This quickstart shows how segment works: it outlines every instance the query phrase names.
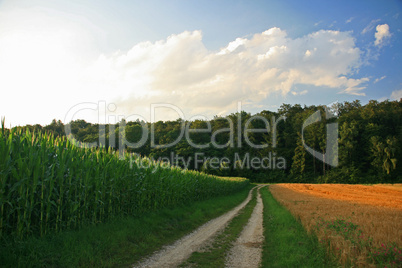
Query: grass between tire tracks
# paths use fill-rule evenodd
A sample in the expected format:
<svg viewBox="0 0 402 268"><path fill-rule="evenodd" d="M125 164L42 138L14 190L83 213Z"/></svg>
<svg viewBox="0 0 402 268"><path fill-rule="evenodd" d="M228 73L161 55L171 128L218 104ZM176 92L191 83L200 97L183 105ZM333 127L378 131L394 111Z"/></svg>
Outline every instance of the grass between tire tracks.
<svg viewBox="0 0 402 268"><path fill-rule="evenodd" d="M330 256L327 255L324 247L320 245L316 236L312 234L308 234L299 221L296 220L287 209L281 206L274 198L270 192L268 187L265 187L260 190L264 206L264 229L265 243L263 248L262 267L337 267L335 260Z"/></svg>
<svg viewBox="0 0 402 268"><path fill-rule="evenodd" d="M253 185L251 185L236 194L216 198L150 213L139 218L129 217L117 219L95 226L85 227L77 231L67 231L39 238L33 237L23 240L12 240L4 238L0 241L0 263L2 267L122 267L131 265L158 249L162 246L173 242L208 221L232 209L245 199Z"/></svg>
<svg viewBox="0 0 402 268"><path fill-rule="evenodd" d="M244 227L247 223L251 215L256 204L257 188L253 190L252 198L250 201L228 224L225 229L221 232L213 239L212 243L201 250L193 253L188 260L179 266L180 267L224 267L226 256L235 241L240 234Z"/></svg>

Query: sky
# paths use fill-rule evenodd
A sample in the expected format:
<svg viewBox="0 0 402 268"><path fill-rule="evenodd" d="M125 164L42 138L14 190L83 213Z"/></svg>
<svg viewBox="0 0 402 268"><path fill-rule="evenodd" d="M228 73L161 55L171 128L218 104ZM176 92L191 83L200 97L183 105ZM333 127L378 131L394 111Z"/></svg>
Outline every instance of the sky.
<svg viewBox="0 0 402 268"><path fill-rule="evenodd" d="M114 123L123 119L152 121L182 119L210 119L244 110L253 114L265 110L276 111L282 104L323 105L339 102L359 100L364 104L371 100L399 100L402 96L402 0L310 1L271 1L208 1L180 0L167 1L41 0L0 0L0 116L5 118L7 126L34 124L48 125L54 119L67 123L80 118L93 123Z"/></svg>

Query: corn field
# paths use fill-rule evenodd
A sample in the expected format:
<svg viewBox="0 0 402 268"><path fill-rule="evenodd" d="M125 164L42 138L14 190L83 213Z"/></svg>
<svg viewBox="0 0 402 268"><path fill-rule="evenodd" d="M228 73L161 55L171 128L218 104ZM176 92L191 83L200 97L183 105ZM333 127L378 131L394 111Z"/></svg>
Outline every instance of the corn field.
<svg viewBox="0 0 402 268"><path fill-rule="evenodd" d="M117 216L136 215L149 211L231 193L240 190L249 183L247 179L225 179L193 171L185 171L175 167L166 167L166 164L154 162L146 158L136 158L134 162L127 154L124 159L119 159L118 152L101 148L81 149L64 137L56 137L50 134L15 131L4 128L3 121L0 136L0 237L11 236L22 238L32 235L43 235L64 230L79 228L85 224L97 224Z"/></svg>

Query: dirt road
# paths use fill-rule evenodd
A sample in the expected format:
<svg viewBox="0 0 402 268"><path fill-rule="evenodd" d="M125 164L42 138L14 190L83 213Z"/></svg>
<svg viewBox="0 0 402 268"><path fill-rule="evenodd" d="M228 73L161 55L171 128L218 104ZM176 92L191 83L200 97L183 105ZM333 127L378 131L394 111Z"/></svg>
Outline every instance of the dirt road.
<svg viewBox="0 0 402 268"><path fill-rule="evenodd" d="M251 190L247 198L239 205L230 211L208 222L200 227L190 234L182 238L171 245L166 246L145 260L133 267L176 267L183 262L194 252L198 250L209 241L231 221L238 213L251 199L253 190ZM260 257L261 253L259 253L263 237L262 236L262 202L258 193L258 199L257 204L249 221L234 247L235 252L240 252L244 258L250 261L251 266L235 266L238 267L258 267ZM244 251L244 246L246 247L251 245ZM230 259L237 260L234 257ZM256 257L258 261L253 260ZM228 265L231 265L229 261Z"/></svg>
<svg viewBox="0 0 402 268"><path fill-rule="evenodd" d="M171 245L163 247L162 249L143 261L133 267L153 267L157 268L164 267L176 267L189 258L192 253L202 248L206 243L211 242L219 231L223 230L228 223L237 215L240 210L244 208L251 199L253 190L258 187L258 193L257 204L255 207L248 223L245 227L240 236L234 245L227 259L227 267L258 267L261 257L261 246L264 239L263 234L262 216L263 206L259 190L261 186L255 186L249 193L246 199L239 205L225 214L206 223L190 234L182 238Z"/></svg>
<svg viewBox="0 0 402 268"><path fill-rule="evenodd" d="M243 268L247 267L248 268L258 267L261 261L262 251L262 245L264 240L263 231L263 204L259 190L261 188L258 188L257 203L250 218L248 223L245 227L235 243L228 256L226 262L225 266L232 268Z"/></svg>

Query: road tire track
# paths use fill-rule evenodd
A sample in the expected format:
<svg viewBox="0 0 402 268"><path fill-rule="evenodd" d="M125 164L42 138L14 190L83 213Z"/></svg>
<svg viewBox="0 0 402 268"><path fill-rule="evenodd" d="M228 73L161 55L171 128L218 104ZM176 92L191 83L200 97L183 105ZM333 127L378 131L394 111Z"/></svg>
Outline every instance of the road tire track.
<svg viewBox="0 0 402 268"><path fill-rule="evenodd" d="M250 268L259 267L261 262L262 252L262 246L264 241L263 228L263 204L262 199L260 193L261 185L257 191L257 203L249 220L247 224L234 244L228 255L226 260L225 267L236 268Z"/></svg>

